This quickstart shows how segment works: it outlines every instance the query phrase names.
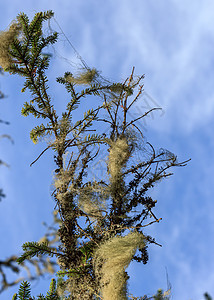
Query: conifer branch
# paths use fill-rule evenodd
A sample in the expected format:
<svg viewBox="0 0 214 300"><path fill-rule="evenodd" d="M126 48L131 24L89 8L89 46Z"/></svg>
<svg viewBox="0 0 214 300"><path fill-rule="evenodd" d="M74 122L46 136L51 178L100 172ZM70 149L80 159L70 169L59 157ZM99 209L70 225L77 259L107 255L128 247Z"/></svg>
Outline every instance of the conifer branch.
<svg viewBox="0 0 214 300"><path fill-rule="evenodd" d="M31 258L35 256L43 255L47 254L52 257L53 257L53 255L59 256L63 256L64 255L60 253L55 250L57 249L49 247L47 243L45 242L40 243L36 242L27 242L28 243L24 243L22 246L24 252L17 260L18 264L24 263L22 262L25 260Z"/></svg>

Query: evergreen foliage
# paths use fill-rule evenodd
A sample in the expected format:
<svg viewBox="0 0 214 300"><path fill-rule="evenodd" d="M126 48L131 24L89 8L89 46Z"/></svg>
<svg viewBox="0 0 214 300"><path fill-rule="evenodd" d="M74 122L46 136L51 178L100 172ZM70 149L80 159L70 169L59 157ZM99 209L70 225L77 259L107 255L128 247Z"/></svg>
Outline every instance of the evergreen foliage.
<svg viewBox="0 0 214 300"><path fill-rule="evenodd" d="M36 118L41 118L43 122L32 129L30 136L33 142L37 143L39 139L49 136L51 140L45 149L33 163L37 161L45 151L51 148L54 152L54 159L56 164L53 197L61 220L60 227L57 233L61 244L55 249L49 247L47 243L28 242L23 245L23 255L18 259L19 263L38 255L57 255L60 268L58 286L52 281L50 290L46 296L40 295L37 299L111 299L120 300L128 298L127 281L129 277L125 270L132 260L146 264L148 260L147 246L151 243L159 244L150 236L146 235L144 228L152 223L159 222L162 218L157 218L152 210L158 202L149 196L150 189L163 179L173 175L169 170L173 167L186 165L187 161L179 163L176 156L172 153L163 149L156 151L150 143L145 143L145 138L137 125L137 121L143 118L157 108L154 108L135 119L130 120L128 114L134 103L138 101L143 91L142 76L138 77L134 76L134 67L130 76L122 83L111 83L103 84L99 79L99 72L95 69L88 69L75 76L70 72L66 72L63 77L59 77L55 80L64 86L70 96L66 109L61 116L57 114L53 100L48 93L48 78L45 71L49 68L50 57L43 54L43 49L57 41L58 34L54 32L46 37L43 32L43 23L54 15L52 11L37 13L31 22L24 13L19 14L9 29L0 35L0 62L3 68L12 74L16 74L25 78L23 93L28 89L31 93L31 100L24 103L22 110L24 116L32 115ZM93 167L94 158L99 156L100 152L107 153L105 163L106 175L98 181L88 176L87 171ZM83 99L87 100L91 96L97 97L102 103L84 113L81 119L73 123L73 116ZM30 285L24 281L14 299L30 299ZM111 125L108 134L100 133L98 129L100 123ZM152 299L168 299L161 290ZM141 160L136 162L136 153L141 153ZM94 134L89 134L90 131L98 131ZM81 219L86 222L82 225Z"/></svg>
<svg viewBox="0 0 214 300"><path fill-rule="evenodd" d="M24 260L31 258L35 256L46 255L48 254L49 256L53 257L53 255L58 255L58 252L57 254L56 249L49 247L47 242L40 242L42 243L34 242L28 242L22 245L22 247L24 252L17 260L17 261L20 265Z"/></svg>
<svg viewBox="0 0 214 300"><path fill-rule="evenodd" d="M23 281L20 286L18 293L13 296L12 300L51 300L61 300L59 296L57 294L57 288L55 279L52 279L50 285L49 290L46 295L47 296L44 296L40 294L37 298L33 297L32 299L31 294L31 292L30 283L26 281Z"/></svg>

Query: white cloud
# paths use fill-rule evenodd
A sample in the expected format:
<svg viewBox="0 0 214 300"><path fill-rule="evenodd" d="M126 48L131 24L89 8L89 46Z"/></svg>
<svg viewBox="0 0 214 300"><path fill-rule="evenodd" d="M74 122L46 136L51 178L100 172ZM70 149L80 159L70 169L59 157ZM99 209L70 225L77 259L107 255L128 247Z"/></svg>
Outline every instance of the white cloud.
<svg viewBox="0 0 214 300"><path fill-rule="evenodd" d="M178 129L183 130L183 125L185 120L185 128L189 133L203 123L209 121L213 114L213 93L211 89L211 83L213 76L211 65L214 59L213 52L214 36L211 30L214 24L211 11L213 6L206 3L184 7L183 2L163 4L145 4L139 5L139 2L133 1L120 6L116 6L108 17L109 22L103 30L103 35L99 37L99 41L95 41L103 61L103 66L107 61L112 69L115 70L115 54L119 58L118 63L122 64L116 66L117 72L119 67L121 74L127 74L131 69L132 64L136 66L138 71L146 72L145 89L156 99L160 99L159 101L169 113L169 120L166 119L166 127L176 119L176 124ZM100 22L96 22L89 25L92 31L97 29L92 26L99 26ZM180 111L178 116L172 112L176 110ZM104 14L104 21L108 18ZM113 48L117 53L113 53ZM112 59L108 58L111 54ZM203 101L203 110L201 107Z"/></svg>

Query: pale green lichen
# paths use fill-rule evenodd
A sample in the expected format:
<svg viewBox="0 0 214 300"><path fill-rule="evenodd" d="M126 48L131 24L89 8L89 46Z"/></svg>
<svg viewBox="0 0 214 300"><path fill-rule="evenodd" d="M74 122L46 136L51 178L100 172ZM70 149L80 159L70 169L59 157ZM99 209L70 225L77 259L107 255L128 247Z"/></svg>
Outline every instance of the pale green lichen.
<svg viewBox="0 0 214 300"><path fill-rule="evenodd" d="M127 161L130 156L129 146L126 138L124 137L125 138L120 138L115 141L110 143L111 148L110 146L108 161L108 166L109 172L111 176L111 181L115 181L115 180L121 173L122 168L124 167Z"/></svg>
<svg viewBox="0 0 214 300"><path fill-rule="evenodd" d="M89 185L84 187L79 190L78 200L78 204L79 208L85 212L93 221L98 220L103 217L103 213L106 209L106 200L108 196L108 191L104 187L100 185L95 181L94 183L93 181L93 185Z"/></svg>
<svg viewBox="0 0 214 300"><path fill-rule="evenodd" d="M74 77L75 76L71 75L66 76L66 81L73 84L83 85L87 85L92 83L93 80L97 77L98 73L98 71L94 68L92 69L91 69L81 72L78 76Z"/></svg>
<svg viewBox="0 0 214 300"><path fill-rule="evenodd" d="M21 31L21 24L16 21L14 21L9 28L9 29L0 33L0 66L5 70L10 67L13 62L9 52L11 44L12 44L15 39L16 38L17 38Z"/></svg>
<svg viewBox="0 0 214 300"><path fill-rule="evenodd" d="M59 173L54 176L54 186L57 192L56 195L57 200L58 200L61 205L66 205L67 201L74 196L74 191L71 192L72 183L71 186L70 183L72 179L71 172L68 170L61 170ZM70 185L70 187L68 186Z"/></svg>
<svg viewBox="0 0 214 300"><path fill-rule="evenodd" d="M60 190L64 190L65 186L67 188L65 189L69 192L68 186L71 180L71 175L69 170L61 170L60 173L55 176L54 183L56 189Z"/></svg>
<svg viewBox="0 0 214 300"><path fill-rule="evenodd" d="M100 279L100 286L102 299L107 300L127 300L127 283L128 277L125 271L126 267L127 268L136 252L137 248L141 247L145 245L145 239L143 234L136 231L132 232L125 236L116 236L100 245L94 254L94 264L95 274L102 279Z"/></svg>

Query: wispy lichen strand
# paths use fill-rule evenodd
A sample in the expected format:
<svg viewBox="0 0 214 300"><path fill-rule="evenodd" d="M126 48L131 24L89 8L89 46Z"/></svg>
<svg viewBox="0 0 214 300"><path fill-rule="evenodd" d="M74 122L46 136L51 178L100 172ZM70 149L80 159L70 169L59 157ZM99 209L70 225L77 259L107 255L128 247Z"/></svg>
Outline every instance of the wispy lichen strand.
<svg viewBox="0 0 214 300"><path fill-rule="evenodd" d="M98 74L98 71L94 68L82 72L79 74L80 75L74 76L70 74L67 76L66 77L66 81L73 84L84 85L88 85L92 83L94 81Z"/></svg>

